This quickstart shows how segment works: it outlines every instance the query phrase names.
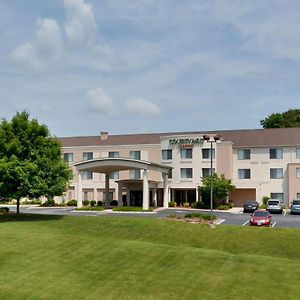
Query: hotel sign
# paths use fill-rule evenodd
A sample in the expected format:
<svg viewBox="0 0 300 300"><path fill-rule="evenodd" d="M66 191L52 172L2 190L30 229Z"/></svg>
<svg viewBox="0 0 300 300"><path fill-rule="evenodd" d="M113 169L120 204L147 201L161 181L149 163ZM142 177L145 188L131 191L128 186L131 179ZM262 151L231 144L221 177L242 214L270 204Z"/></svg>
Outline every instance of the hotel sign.
<svg viewBox="0 0 300 300"><path fill-rule="evenodd" d="M192 147L195 145L193 144L198 144L203 143L203 138L172 138L170 139L169 140L169 144L176 144L180 147L182 148L187 147Z"/></svg>

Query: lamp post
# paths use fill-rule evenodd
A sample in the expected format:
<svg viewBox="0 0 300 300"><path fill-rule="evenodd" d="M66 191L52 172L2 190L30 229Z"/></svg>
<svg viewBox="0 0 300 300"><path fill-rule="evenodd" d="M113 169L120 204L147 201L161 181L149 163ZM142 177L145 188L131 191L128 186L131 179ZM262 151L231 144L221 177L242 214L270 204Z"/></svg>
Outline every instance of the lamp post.
<svg viewBox="0 0 300 300"><path fill-rule="evenodd" d="M211 226L213 223L212 219L213 211L213 145L214 141L215 143L221 140L220 136L216 135L213 136L205 135L204 134L203 139L206 141L210 143L210 174L211 178L210 185L210 222Z"/></svg>

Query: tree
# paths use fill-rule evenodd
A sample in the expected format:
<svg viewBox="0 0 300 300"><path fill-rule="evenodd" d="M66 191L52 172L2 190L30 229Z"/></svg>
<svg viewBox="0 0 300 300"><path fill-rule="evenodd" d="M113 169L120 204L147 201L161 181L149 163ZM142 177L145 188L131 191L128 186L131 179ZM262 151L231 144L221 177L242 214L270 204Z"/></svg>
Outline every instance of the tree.
<svg viewBox="0 0 300 300"><path fill-rule="evenodd" d="M300 109L291 109L287 111L282 113L274 113L270 115L264 119L260 121L261 125L265 128L277 128L296 127L300 127Z"/></svg>
<svg viewBox="0 0 300 300"><path fill-rule="evenodd" d="M198 188L201 194L204 198L203 200L207 200L210 199L210 195L211 183L213 184L213 198L217 200L221 200L227 197L235 188L235 187L230 179L226 179L224 173L219 176L216 172L211 176L206 176L202 178L202 186Z"/></svg>
<svg viewBox="0 0 300 300"><path fill-rule="evenodd" d="M29 112L24 111L20 113L18 111L9 122L4 118L0 124L0 197L12 198L17 200L17 214L19 210L20 199L24 197L37 198L44 196L48 198L61 195L66 189L72 176L72 172L68 164L63 160L61 146L58 140L50 135L49 131L46 125L38 123L36 119L29 120Z"/></svg>

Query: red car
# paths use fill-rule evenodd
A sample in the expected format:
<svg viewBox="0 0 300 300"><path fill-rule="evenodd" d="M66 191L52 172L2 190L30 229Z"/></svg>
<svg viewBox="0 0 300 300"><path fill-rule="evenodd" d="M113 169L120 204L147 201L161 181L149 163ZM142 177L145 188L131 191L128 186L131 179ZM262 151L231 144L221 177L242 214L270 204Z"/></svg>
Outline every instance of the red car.
<svg viewBox="0 0 300 300"><path fill-rule="evenodd" d="M251 216L250 221L250 225L263 226L271 226L272 222L272 218L271 214L267 211L263 210L256 210Z"/></svg>

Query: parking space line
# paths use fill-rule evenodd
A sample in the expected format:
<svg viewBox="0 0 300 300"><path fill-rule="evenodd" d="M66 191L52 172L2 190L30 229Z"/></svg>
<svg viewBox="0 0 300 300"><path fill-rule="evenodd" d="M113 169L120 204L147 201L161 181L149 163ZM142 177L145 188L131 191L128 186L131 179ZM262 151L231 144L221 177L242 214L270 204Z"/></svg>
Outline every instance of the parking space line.
<svg viewBox="0 0 300 300"><path fill-rule="evenodd" d="M286 216L287 212L287 210L284 211L284 216Z"/></svg>
<svg viewBox="0 0 300 300"><path fill-rule="evenodd" d="M249 220L246 221L246 222L241 225L244 226L248 224L249 222Z"/></svg>
<svg viewBox="0 0 300 300"><path fill-rule="evenodd" d="M272 228L276 225L277 221L276 221L272 224Z"/></svg>
<svg viewBox="0 0 300 300"><path fill-rule="evenodd" d="M225 221L227 220L223 219L219 219L216 223L215 221L215 225L219 225Z"/></svg>

